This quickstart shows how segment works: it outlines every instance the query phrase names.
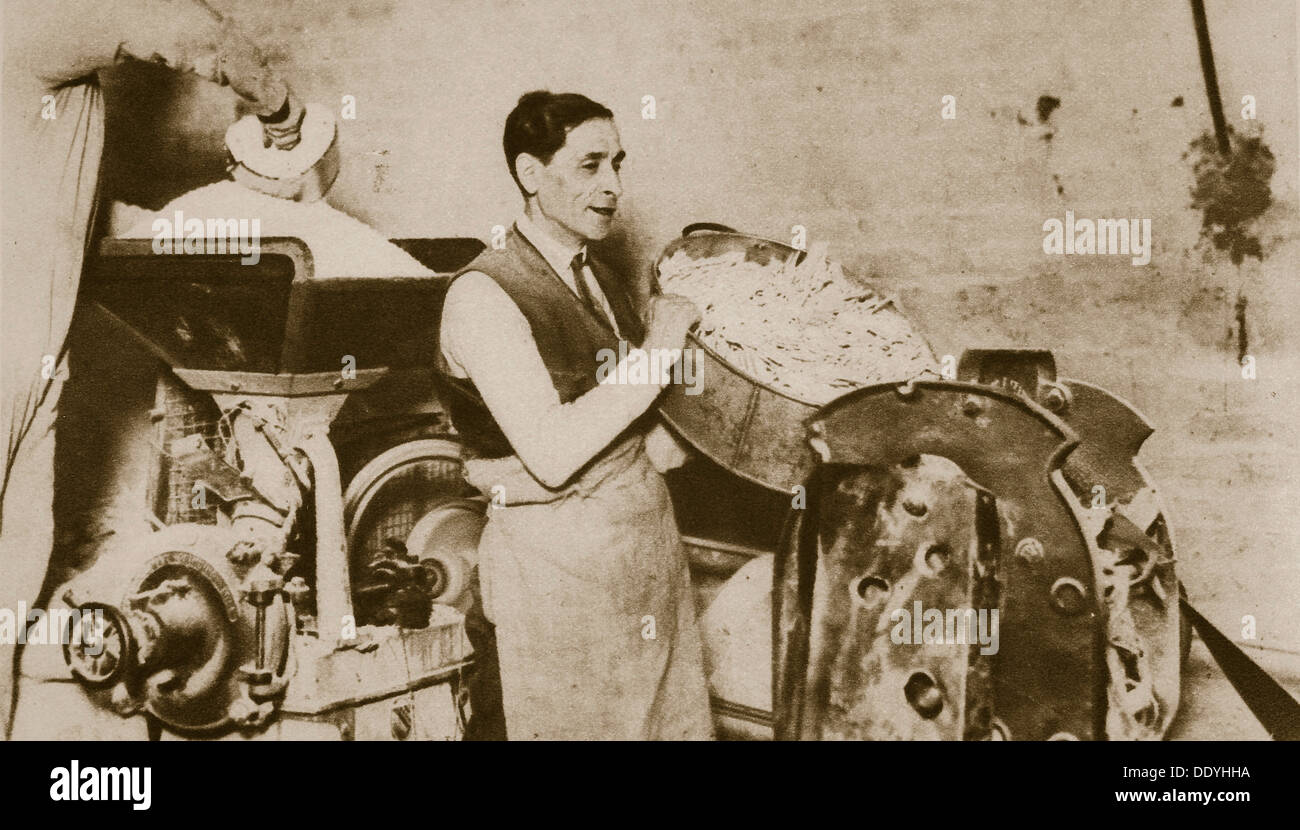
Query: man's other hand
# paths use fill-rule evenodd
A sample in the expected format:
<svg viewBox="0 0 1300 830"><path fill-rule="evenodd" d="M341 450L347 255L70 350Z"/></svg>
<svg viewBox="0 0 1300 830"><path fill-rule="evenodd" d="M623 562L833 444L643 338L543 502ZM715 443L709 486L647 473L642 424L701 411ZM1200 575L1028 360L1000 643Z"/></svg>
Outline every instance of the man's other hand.
<svg viewBox="0 0 1300 830"><path fill-rule="evenodd" d="M680 295L672 294L659 294L651 297L648 304L647 325L645 341L647 346L669 349L678 349L684 346L687 332L701 320L701 313L697 306L690 300Z"/></svg>

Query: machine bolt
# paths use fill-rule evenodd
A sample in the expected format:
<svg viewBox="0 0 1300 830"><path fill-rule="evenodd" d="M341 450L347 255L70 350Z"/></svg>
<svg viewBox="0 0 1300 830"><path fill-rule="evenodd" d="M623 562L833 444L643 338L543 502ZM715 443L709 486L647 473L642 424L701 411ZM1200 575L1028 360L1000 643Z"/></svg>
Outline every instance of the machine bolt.
<svg viewBox="0 0 1300 830"><path fill-rule="evenodd" d="M141 709L141 703L130 692L125 683L119 683L112 689L110 705L117 714L123 717L127 717L135 714Z"/></svg>
<svg viewBox="0 0 1300 830"><path fill-rule="evenodd" d="M876 575L865 575L852 583L852 590L855 597L868 604L873 604L890 593L891 589L890 583L885 579Z"/></svg>
<svg viewBox="0 0 1300 830"><path fill-rule="evenodd" d="M974 417L982 413L984 409L984 404L980 397L972 394L966 394L962 400L961 407L963 414L969 417Z"/></svg>
<svg viewBox="0 0 1300 830"><path fill-rule="evenodd" d="M254 667L259 673L265 668L267 647L266 640L266 610L273 602L284 586L283 579L268 570L247 580L242 593L243 599L255 607L255 630L254 635L257 645Z"/></svg>
<svg viewBox="0 0 1300 830"><path fill-rule="evenodd" d="M275 596L284 586L283 580L277 575L267 572L251 578L245 583L244 592L245 599L255 606L268 607L273 601Z"/></svg>
<svg viewBox="0 0 1300 830"><path fill-rule="evenodd" d="M283 575L292 569L301 558L298 554L286 551L282 551L272 555L269 567L278 574Z"/></svg>
<svg viewBox="0 0 1300 830"><path fill-rule="evenodd" d="M1019 557L1028 561L1034 562L1041 561L1045 555L1044 547L1040 541L1033 537L1026 537L1018 542L1015 549L1015 554Z"/></svg>
<svg viewBox="0 0 1300 830"><path fill-rule="evenodd" d="M1053 585L1050 592L1052 605L1059 612L1067 616L1077 615L1084 610L1087 593L1086 588L1079 581L1069 577L1060 577Z"/></svg>
<svg viewBox="0 0 1300 830"><path fill-rule="evenodd" d="M1053 413L1060 414L1069 408L1073 397L1067 387L1059 383L1048 383L1040 393L1040 400L1043 406Z"/></svg>
<svg viewBox="0 0 1300 830"><path fill-rule="evenodd" d="M310 588L302 576L294 576L284 588L284 592L296 607L302 604L310 592Z"/></svg>
<svg viewBox="0 0 1300 830"><path fill-rule="evenodd" d="M262 554L261 546L256 542L247 539L238 541L226 554L226 558L234 565L244 567L250 567L260 561Z"/></svg>
<svg viewBox="0 0 1300 830"><path fill-rule="evenodd" d="M950 552L947 546L942 544L932 544L927 546L924 555L924 559L925 565L929 568L932 573L937 573L943 570L947 566L950 556Z"/></svg>
<svg viewBox="0 0 1300 830"><path fill-rule="evenodd" d="M943 696L934 677L928 672L921 671L915 673L910 676L904 687L904 693L908 702L921 717L928 720L937 716L943 710Z"/></svg>

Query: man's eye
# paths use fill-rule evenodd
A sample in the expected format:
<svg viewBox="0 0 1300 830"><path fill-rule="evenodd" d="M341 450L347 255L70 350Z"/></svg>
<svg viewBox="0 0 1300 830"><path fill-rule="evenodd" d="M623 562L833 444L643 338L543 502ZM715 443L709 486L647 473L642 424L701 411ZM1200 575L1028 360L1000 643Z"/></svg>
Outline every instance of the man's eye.
<svg viewBox="0 0 1300 830"><path fill-rule="evenodd" d="M589 162L581 165L583 169L591 172L595 172L599 167L598 163L594 162Z"/></svg>

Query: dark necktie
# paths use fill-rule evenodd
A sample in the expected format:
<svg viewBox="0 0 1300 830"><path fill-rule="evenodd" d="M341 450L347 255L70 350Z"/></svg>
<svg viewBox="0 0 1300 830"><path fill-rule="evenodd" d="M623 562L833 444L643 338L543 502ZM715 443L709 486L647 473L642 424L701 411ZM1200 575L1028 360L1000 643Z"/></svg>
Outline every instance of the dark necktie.
<svg viewBox="0 0 1300 830"><path fill-rule="evenodd" d="M593 295L586 281L584 272L585 252L579 252L571 262L571 270L574 277L576 290L579 298L595 318L599 322L606 328L613 331L607 314Z"/></svg>

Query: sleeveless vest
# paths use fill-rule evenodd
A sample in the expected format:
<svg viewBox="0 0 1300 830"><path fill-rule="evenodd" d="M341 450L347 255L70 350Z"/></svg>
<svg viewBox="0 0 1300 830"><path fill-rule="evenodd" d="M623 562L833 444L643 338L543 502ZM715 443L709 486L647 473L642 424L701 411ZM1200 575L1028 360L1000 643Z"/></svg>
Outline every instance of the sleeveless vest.
<svg viewBox="0 0 1300 830"><path fill-rule="evenodd" d="M530 242L512 225L502 250L487 249L451 279L474 270L488 275L507 293L527 320L541 357L562 403L571 402L597 385L598 352L603 349L618 350L619 337L597 320ZM470 379L453 377L440 348L435 349L434 383L441 402L464 443L480 458L501 458L515 453ZM633 347L640 344L644 335L643 324L634 307L631 295L609 269L589 254L588 263L613 312L620 331Z"/></svg>

